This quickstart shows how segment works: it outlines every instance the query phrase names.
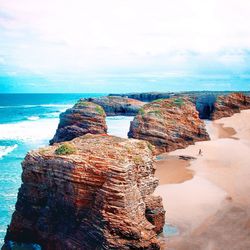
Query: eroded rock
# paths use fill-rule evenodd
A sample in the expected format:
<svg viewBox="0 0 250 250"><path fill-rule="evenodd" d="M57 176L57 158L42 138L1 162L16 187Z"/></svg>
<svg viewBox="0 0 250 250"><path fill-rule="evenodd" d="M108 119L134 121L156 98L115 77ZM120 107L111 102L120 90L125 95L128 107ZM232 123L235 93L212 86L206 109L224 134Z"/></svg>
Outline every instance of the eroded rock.
<svg viewBox="0 0 250 250"><path fill-rule="evenodd" d="M250 96L247 96L242 93L233 93L231 94L217 97L216 101L214 105L214 111L211 115L210 119L215 120L225 117L229 117L236 113L238 113L242 110L246 109L250 109Z"/></svg>
<svg viewBox="0 0 250 250"><path fill-rule="evenodd" d="M105 117L106 119L106 115L102 107L94 103L83 101L78 101L73 107L60 114L60 121L56 133L50 143L51 144L58 142L69 141L77 137L84 135L88 133L95 134L103 134L107 133L107 127Z"/></svg>
<svg viewBox="0 0 250 250"><path fill-rule="evenodd" d="M124 139L106 135L93 135L89 134L70 141L71 148L77 149L63 155L59 149L63 144L58 144L28 153L22 165L23 169L22 178L23 183L19 191L16 208L6 235L5 241L7 246L9 241L38 243L44 250L75 249L89 250L94 249L139 249L161 249L155 234L162 231L165 211L162 206L161 198L152 196L158 182L154 175L154 170L152 152L147 142L130 139Z"/></svg>
<svg viewBox="0 0 250 250"><path fill-rule="evenodd" d="M109 116L116 116L120 115L129 116L133 116L137 114L139 110L145 103L138 100L133 99L125 97L117 96L104 96L106 97L92 98L88 98L84 100L86 100L97 104L101 106L105 111L108 117Z"/></svg>
<svg viewBox="0 0 250 250"><path fill-rule="evenodd" d="M131 123L130 130L128 134L129 137L148 141L156 147L156 154L164 152L172 151L179 148L183 148L197 141L209 140L209 136L206 131L204 122L200 119L193 103L186 98L172 98L152 102L145 105Z"/></svg>

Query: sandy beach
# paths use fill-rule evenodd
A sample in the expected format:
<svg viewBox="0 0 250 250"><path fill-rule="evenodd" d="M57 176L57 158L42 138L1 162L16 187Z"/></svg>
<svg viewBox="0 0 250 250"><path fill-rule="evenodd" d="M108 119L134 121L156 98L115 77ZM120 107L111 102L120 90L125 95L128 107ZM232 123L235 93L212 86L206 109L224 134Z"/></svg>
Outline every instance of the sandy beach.
<svg viewBox="0 0 250 250"><path fill-rule="evenodd" d="M234 115L230 117L207 123L207 127L211 140L197 143L184 149L162 155L156 164L157 169L156 174L160 180L160 184L155 193L163 197L164 206L166 210L166 223L177 228L178 234L174 236L169 236L161 238L163 245L162 249L189 250L237 250L245 250L250 249L250 164L250 110L245 110L240 113ZM196 159L188 160L179 159L180 155L185 156L193 157ZM197 154L201 148L202 155Z"/></svg>

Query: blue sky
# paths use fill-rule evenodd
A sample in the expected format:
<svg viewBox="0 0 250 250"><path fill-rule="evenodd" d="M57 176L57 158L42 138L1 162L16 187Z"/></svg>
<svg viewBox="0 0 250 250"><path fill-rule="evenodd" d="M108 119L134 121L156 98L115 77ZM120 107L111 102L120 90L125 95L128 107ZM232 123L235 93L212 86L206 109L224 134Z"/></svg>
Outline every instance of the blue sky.
<svg viewBox="0 0 250 250"><path fill-rule="evenodd" d="M212 0L208 1L192 0L187 1L183 0L93 0L89 1L81 0L0 0L0 92L120 92L143 91L205 90L250 90L250 33L249 25L250 0Z"/></svg>

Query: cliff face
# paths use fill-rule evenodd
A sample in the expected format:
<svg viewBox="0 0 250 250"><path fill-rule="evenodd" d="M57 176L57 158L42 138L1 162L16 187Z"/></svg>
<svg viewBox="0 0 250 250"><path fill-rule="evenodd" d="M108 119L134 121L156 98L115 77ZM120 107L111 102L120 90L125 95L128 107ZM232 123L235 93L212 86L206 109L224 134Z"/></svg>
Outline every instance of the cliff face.
<svg viewBox="0 0 250 250"><path fill-rule="evenodd" d="M165 99L169 98L175 94L171 92L167 93L155 92L146 92L144 93L135 93L119 94L119 96L126 98L130 98L145 102L150 102L159 99ZM109 97L118 96L117 94L110 94Z"/></svg>
<svg viewBox="0 0 250 250"><path fill-rule="evenodd" d="M104 135L92 135L88 134L73 140L69 143L54 144L53 146L30 152L26 157L22 165L23 169L22 178L23 183L20 188L16 205L16 210L13 215L11 223L6 235L6 248L10 240L18 242L31 242L40 244L46 250L71 249L122 249L161 249L155 235L163 230L165 212L163 208L161 198L152 195L159 181L154 177L154 171L151 148L147 142L125 139ZM64 149L70 145L70 151Z"/></svg>
<svg viewBox="0 0 250 250"><path fill-rule="evenodd" d="M105 134L107 131L107 127L105 119L106 115L102 107L96 104L89 102L84 101L80 101L65 112L60 114L60 122L57 129L56 133L50 143L51 144L58 142L69 141L77 137L84 135L88 133L95 134Z"/></svg>
<svg viewBox="0 0 250 250"><path fill-rule="evenodd" d="M204 97L206 100L208 96L216 98L215 97L228 95L234 93L231 91L187 91L185 92L150 92L136 93L116 94L109 94L109 96L118 96L136 99L142 101L146 102L150 102L159 99L177 98L184 97L188 97L194 100L198 99L197 98L201 99ZM250 91L245 91L244 94L250 96Z"/></svg>
<svg viewBox="0 0 250 250"><path fill-rule="evenodd" d="M229 116L237 112L241 109L249 108L247 103L242 102L244 94L248 100L250 92L244 92L243 96L239 93L234 93L226 91L190 91L188 92L182 92L162 93L158 92L138 93L134 93L122 94L119 96L133 98L141 101L145 101L150 102L159 99L179 98L183 98L188 97L190 101L194 103L201 119L216 119L221 118L225 116ZM216 107L218 113L213 116ZM216 99L218 101L215 108ZM110 96L114 96L111 93Z"/></svg>
<svg viewBox="0 0 250 250"><path fill-rule="evenodd" d="M198 113L195 108L194 104L185 98L173 98L156 101L145 105L131 123L130 130L128 134L130 138L135 138L149 141L151 143L156 146L156 153L172 151L179 148L183 148L197 141L209 140L209 136L206 131L204 122L199 119Z"/></svg>
<svg viewBox="0 0 250 250"><path fill-rule="evenodd" d="M214 105L214 111L211 115L210 119L214 120L219 119L224 117L228 117L234 115L232 114L239 113L241 109L242 110L246 109L250 109L250 96L247 96L241 93L235 93L225 96L219 96L216 101Z"/></svg>
<svg viewBox="0 0 250 250"><path fill-rule="evenodd" d="M137 114L139 110L145 103L134 99L124 97L116 96L105 96L107 97L91 98L86 99L86 100L97 104L101 106L105 111L108 117L109 116L123 115L128 116L133 116Z"/></svg>

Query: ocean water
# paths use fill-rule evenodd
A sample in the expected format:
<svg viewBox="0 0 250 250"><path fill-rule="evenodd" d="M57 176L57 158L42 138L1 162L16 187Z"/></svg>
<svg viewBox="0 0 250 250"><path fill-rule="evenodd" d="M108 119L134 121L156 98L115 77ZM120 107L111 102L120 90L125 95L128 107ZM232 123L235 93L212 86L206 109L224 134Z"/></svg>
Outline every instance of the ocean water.
<svg viewBox="0 0 250 250"><path fill-rule="evenodd" d="M79 99L83 97L97 97L105 94L0 94L0 246L2 246L7 226L10 222L12 214L14 210L17 197L17 193L21 183L21 163L27 152L34 149L47 145L49 140L53 137L59 121L59 114L69 108ZM133 117L118 116L118 117L107 117L108 133L126 138L130 122Z"/></svg>

